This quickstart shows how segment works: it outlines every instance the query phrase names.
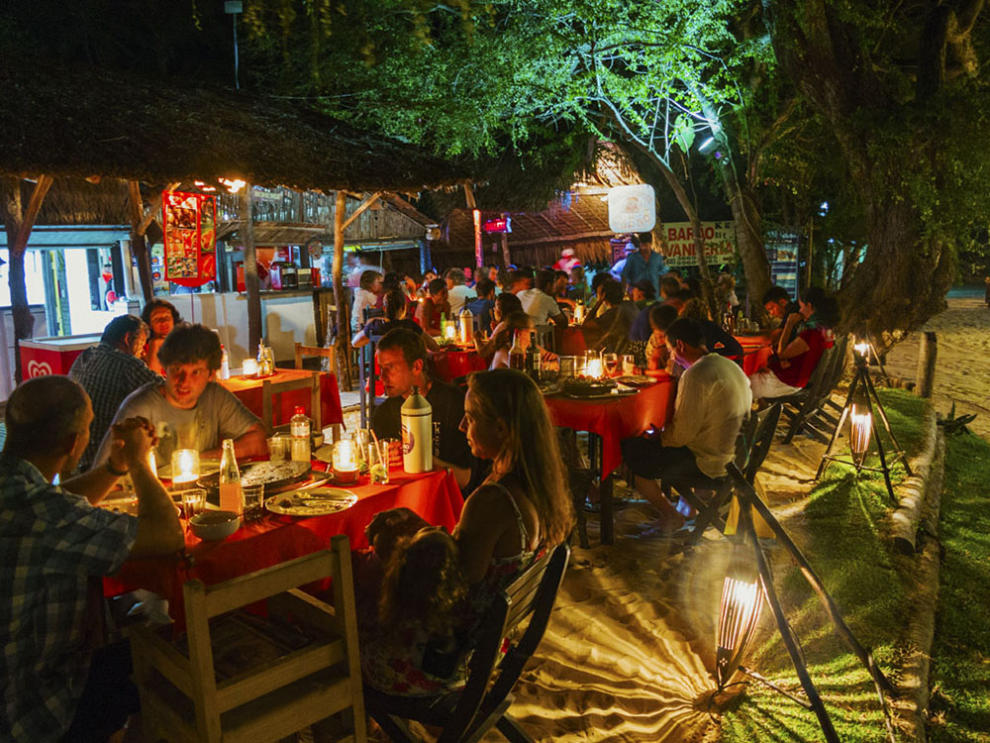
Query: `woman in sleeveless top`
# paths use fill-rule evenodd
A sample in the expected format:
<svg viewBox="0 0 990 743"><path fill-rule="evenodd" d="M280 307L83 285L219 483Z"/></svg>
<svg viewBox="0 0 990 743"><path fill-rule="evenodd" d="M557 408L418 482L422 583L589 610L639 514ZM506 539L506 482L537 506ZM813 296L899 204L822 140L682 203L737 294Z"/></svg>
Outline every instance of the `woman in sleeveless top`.
<svg viewBox="0 0 990 743"><path fill-rule="evenodd" d="M402 592L394 579L383 587L375 630L362 637L361 653L366 682L378 689L392 694L422 695L463 684L467 648L458 646L459 660L452 669L440 669L430 664L438 645L451 646L451 637L469 638L471 627L484 615L493 597L540 554L565 540L574 523L573 507L553 425L539 389L526 375L514 370L502 369L474 374L469 377L462 428L476 457L492 460L491 474L468 498L453 536L458 571L466 588L464 600L448 611L445 625L432 609L427 633L425 616L418 616L415 607L402 606ZM419 552L424 534L430 528L412 512L392 513L379 514L369 527L369 538L374 545L396 544L387 557L387 574L406 561L409 548ZM450 581L451 560L435 559L437 585L448 596L457 594L456 582Z"/></svg>

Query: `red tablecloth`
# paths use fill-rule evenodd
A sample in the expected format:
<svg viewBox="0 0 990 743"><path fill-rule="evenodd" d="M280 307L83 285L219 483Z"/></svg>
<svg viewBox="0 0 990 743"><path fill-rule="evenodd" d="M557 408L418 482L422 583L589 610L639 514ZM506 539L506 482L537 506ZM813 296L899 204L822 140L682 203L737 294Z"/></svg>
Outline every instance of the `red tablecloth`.
<svg viewBox="0 0 990 743"><path fill-rule="evenodd" d="M448 382L473 372L487 369L487 362L474 350L459 350L449 349L431 355L435 377Z"/></svg>
<svg viewBox="0 0 990 743"><path fill-rule="evenodd" d="M108 597L139 588L148 589L169 599L172 617L181 616L183 582L195 578L214 584L326 548L331 537L341 533L347 535L353 550L369 546L363 531L377 512L404 505L432 524L445 526L452 531L458 520L463 504L463 498L452 474L446 470L410 476L400 470L389 485L360 485L348 488L358 495L359 500L353 507L340 513L306 519L269 515L257 522L243 525L234 535L220 542L203 542L188 531L184 557L137 559L126 561L116 576L104 579L104 592Z"/></svg>
<svg viewBox="0 0 990 743"><path fill-rule="evenodd" d="M772 342L769 333L760 335L734 336L743 348L744 354L742 361L742 367L747 376L751 375L766 365L772 353Z"/></svg>
<svg viewBox="0 0 990 743"><path fill-rule="evenodd" d="M602 438L602 478L606 477L618 467L622 460L620 443L623 439L638 436L652 424L659 428L665 425L673 414L675 382L668 374L657 373L658 382L631 395L620 396L613 399L584 400L555 396L545 398L554 425L597 434Z"/></svg>
<svg viewBox="0 0 990 743"><path fill-rule="evenodd" d="M320 384L321 416L323 426L342 423L343 417L336 376L330 373L320 373ZM264 380L240 376L220 381L224 387L232 392L256 415L262 417L263 401L262 385ZM309 398L307 390L296 390L278 395L273 401L274 426L289 423L297 404L309 408ZM315 373L307 370L278 369L274 375L266 379L273 383L294 380Z"/></svg>

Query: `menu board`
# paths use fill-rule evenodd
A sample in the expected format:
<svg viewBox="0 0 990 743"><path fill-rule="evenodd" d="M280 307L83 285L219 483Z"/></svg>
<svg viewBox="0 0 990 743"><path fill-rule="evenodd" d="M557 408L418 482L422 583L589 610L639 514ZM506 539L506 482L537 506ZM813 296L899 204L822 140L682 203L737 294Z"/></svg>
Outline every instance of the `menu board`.
<svg viewBox="0 0 990 743"><path fill-rule="evenodd" d="M196 287L216 278L216 199L213 195L165 191L162 198L166 280L185 286Z"/></svg>
<svg viewBox="0 0 990 743"><path fill-rule="evenodd" d="M799 238L797 234L771 230L766 233L765 242L765 248L771 272L771 283L784 288L795 301L798 295L798 275L799 265L798 258Z"/></svg>

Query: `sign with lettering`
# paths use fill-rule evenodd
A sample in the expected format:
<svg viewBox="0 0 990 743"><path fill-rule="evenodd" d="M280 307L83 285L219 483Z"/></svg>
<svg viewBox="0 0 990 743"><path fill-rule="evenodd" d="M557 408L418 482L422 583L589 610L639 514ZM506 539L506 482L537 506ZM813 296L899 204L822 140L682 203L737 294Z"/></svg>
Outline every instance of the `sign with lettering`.
<svg viewBox="0 0 990 743"><path fill-rule="evenodd" d="M165 264L165 279L184 286L194 287L201 285L216 278L216 197L211 195L170 191L164 191L162 200Z"/></svg>
<svg viewBox="0 0 990 743"><path fill-rule="evenodd" d="M616 233L650 232L656 224L656 201L653 187L648 184L613 187L608 194L608 209L609 229Z"/></svg>
<svg viewBox="0 0 990 743"><path fill-rule="evenodd" d="M673 222L664 224L658 232L663 236L664 258L667 266L673 267L697 265L694 231L690 222ZM723 221L721 222L702 222L702 234L708 265L728 263L734 260L736 252L736 242L734 221Z"/></svg>

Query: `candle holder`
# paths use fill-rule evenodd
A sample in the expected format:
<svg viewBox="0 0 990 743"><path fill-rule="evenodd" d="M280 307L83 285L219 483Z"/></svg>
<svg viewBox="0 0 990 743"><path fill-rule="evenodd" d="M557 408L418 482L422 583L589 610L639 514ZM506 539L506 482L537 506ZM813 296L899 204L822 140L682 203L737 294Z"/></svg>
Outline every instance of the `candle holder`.
<svg viewBox="0 0 990 743"><path fill-rule="evenodd" d="M242 370L242 376L248 377L252 377L258 374L259 367L258 362L254 359L248 358L243 361Z"/></svg>
<svg viewBox="0 0 990 743"><path fill-rule="evenodd" d="M849 465L855 468L857 475L863 470L883 473L888 494L893 502L897 503L891 480L889 454L895 460L900 459L908 476L913 474L904 452L897 441L868 371L869 355L865 348L872 348L871 344L860 341L854 344L854 374L841 415L832 433L816 474L816 480L820 479L829 464L833 462ZM850 422L849 435L850 455L848 459L832 453L847 418ZM871 441L875 444L881 467L870 467L865 464L869 452ZM878 417L882 425L879 429L877 423ZM880 437L882 431L886 436ZM884 438L888 441L885 447Z"/></svg>
<svg viewBox="0 0 990 743"><path fill-rule="evenodd" d="M176 449L171 456L171 466L173 487L177 485L191 483L197 481L200 476L200 464L199 451L192 449Z"/></svg>
<svg viewBox="0 0 990 743"><path fill-rule="evenodd" d="M360 466L358 459L358 449L353 440L343 439L333 444L332 457L332 462L334 478L337 482L344 484L352 484L358 481Z"/></svg>
<svg viewBox="0 0 990 743"><path fill-rule="evenodd" d="M603 375L603 366L601 356L596 352L586 352L585 361L583 372L583 376L593 379L601 379Z"/></svg>

